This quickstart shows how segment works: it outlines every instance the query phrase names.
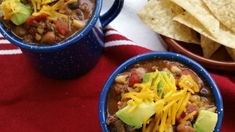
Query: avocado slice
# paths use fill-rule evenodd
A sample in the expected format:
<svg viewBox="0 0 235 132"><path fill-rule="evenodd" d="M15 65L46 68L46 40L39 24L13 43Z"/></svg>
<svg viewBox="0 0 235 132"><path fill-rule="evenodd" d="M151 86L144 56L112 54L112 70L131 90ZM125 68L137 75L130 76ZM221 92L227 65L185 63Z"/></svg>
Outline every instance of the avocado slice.
<svg viewBox="0 0 235 132"><path fill-rule="evenodd" d="M142 124L153 115L155 114L156 110L156 104L152 102L144 102L140 104L133 110L131 112L130 109L133 108L129 105L128 105L125 107L116 112L117 117L121 120L128 125L133 127L137 129L142 127Z"/></svg>
<svg viewBox="0 0 235 132"><path fill-rule="evenodd" d="M18 11L18 12L12 15L11 20L15 25L20 25L24 23L30 15L31 15L32 11L30 7L25 5L20 2L18 2L16 3L16 7Z"/></svg>
<svg viewBox="0 0 235 132"><path fill-rule="evenodd" d="M216 125L218 116L217 115L216 113L206 110L200 110L199 112L198 119L197 117L195 124L194 122L194 127L196 131L197 132L213 132L214 129Z"/></svg>

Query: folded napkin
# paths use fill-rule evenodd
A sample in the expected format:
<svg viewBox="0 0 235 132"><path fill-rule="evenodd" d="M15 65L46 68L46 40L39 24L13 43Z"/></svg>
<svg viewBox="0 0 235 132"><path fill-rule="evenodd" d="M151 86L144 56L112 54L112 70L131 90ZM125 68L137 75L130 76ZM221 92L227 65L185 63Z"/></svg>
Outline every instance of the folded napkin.
<svg viewBox="0 0 235 132"><path fill-rule="evenodd" d="M139 54L151 51L142 47L136 46L136 44L120 34L115 30L111 29L105 29L106 34L105 38L106 42L105 46L106 46L104 53L96 66L89 72L83 76L73 80L54 80L46 77L34 69L33 69L20 50L1 37L0 42L0 111L0 132L65 132L90 131L101 131L98 118L98 105L99 95L105 82L114 69L118 67L123 62L129 58ZM222 93L224 104L225 114L222 131L227 132L235 130L235 126L233 124L235 121L235 104L235 76L221 75L211 73L212 76L216 81Z"/></svg>

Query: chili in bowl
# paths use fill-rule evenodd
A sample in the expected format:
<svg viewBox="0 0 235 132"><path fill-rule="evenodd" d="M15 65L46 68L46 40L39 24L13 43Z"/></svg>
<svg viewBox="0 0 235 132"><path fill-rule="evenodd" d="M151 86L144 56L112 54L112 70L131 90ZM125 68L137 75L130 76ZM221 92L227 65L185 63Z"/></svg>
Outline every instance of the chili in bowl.
<svg viewBox="0 0 235 132"><path fill-rule="evenodd" d="M66 39L75 33L83 29L92 16L93 11L95 7L95 0L43 0L45 1L37 0L2 0L0 7L2 14L2 20L7 27L17 36L26 42L37 44L55 44Z"/></svg>
<svg viewBox="0 0 235 132"><path fill-rule="evenodd" d="M102 53L104 46L104 37L103 28L116 18L120 12L123 6L124 0L114 0L109 10L101 15L101 8L104 0L0 0L0 31L3 36L13 44L19 47L34 67L46 75L53 78L60 79L69 79L77 77L87 72L93 68L98 61Z"/></svg>
<svg viewBox="0 0 235 132"><path fill-rule="evenodd" d="M214 131L219 132L221 127L223 116L223 104L220 92L214 81L203 67L194 61L182 55L168 52L153 52L134 57L128 60L116 69L107 81L101 93L99 103L99 113L100 123L103 131L131 132L135 131L152 132L183 132L185 131L190 132L199 131L203 132Z"/></svg>

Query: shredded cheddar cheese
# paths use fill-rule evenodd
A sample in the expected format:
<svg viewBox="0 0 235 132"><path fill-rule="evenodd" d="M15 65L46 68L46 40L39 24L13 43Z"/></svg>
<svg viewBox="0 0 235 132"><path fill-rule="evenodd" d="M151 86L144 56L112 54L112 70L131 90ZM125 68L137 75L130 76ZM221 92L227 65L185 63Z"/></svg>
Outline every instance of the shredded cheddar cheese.
<svg viewBox="0 0 235 132"><path fill-rule="evenodd" d="M171 108L172 106L176 101L175 99L173 102L172 100L169 104L168 102L167 105L163 108L163 112L164 111L170 110L170 106Z"/></svg>
<svg viewBox="0 0 235 132"><path fill-rule="evenodd" d="M133 87L141 90L129 92L122 95L122 98L126 98L131 99L126 103L131 106L130 112L137 108L139 104L143 103L144 102L154 102L156 106L156 110L155 114L153 118L146 119L143 124L142 131L145 132L150 132L154 131L163 132L168 132L171 127L176 124L176 119L179 118L186 108L187 104L189 103L189 99L191 95L199 91L199 87L198 85L193 79L190 75L184 75L180 78L178 83L179 87L179 89L177 89L176 81L173 76L169 73L165 71L157 71L153 73L149 73L147 74L153 78L148 78L144 80L144 82L133 85L135 86ZM183 123L189 119L197 113L193 112L189 114L183 119ZM158 86L161 81L165 84L160 86L163 88L163 91L158 91L156 87L157 86ZM163 96L161 97L159 93L159 92L163 92Z"/></svg>
<svg viewBox="0 0 235 132"><path fill-rule="evenodd" d="M31 0L29 4L27 4L32 6L33 13L32 14L33 16L37 16L43 14L44 14L48 15L48 19L54 21L55 21L59 18L61 18L67 20L68 20L68 16L64 14L62 13L64 12L58 11L61 9L66 5L69 3L76 1L77 0L69 0L65 2L64 0ZM20 1L20 0L3 0L3 1L0 6L1 9L3 13L3 18L6 20L10 20L13 14L16 14L20 10L18 6L17 7L17 3L21 2ZM52 4L50 3L55 2Z"/></svg>
<svg viewBox="0 0 235 132"><path fill-rule="evenodd" d="M176 118L177 117L178 119L186 107L187 104L190 96L190 93L187 93L183 101L178 110Z"/></svg>
<svg viewBox="0 0 235 132"><path fill-rule="evenodd" d="M175 125L176 115L177 110L176 109L178 104L176 103L171 107L172 111L172 115L171 113L172 116L171 117L172 125Z"/></svg>
<svg viewBox="0 0 235 132"><path fill-rule="evenodd" d="M44 5L48 5L48 4L53 2L58 1L56 4L59 2L60 2L60 6L61 5L61 1L65 1L63 0L58 0L60 1L56 0L33 0L31 1L34 11L35 12L36 12L40 10L41 10L41 9Z"/></svg>
<svg viewBox="0 0 235 132"><path fill-rule="evenodd" d="M53 5L52 6L48 5L47 5L49 1L45 2L42 0L34 0L36 1L32 1L32 2L34 9L34 13L31 15L36 16L43 14L47 14L49 19L56 22L57 18L62 18L66 20L68 19L68 16L64 15L64 14L59 12L58 10L62 8L65 4L64 0L59 0ZM56 0L51 0L51 2L53 2Z"/></svg>

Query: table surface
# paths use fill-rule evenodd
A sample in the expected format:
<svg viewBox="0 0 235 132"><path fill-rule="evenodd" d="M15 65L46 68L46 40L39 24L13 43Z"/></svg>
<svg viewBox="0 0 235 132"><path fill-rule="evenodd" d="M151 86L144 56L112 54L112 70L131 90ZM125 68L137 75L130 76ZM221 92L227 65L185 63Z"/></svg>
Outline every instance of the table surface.
<svg viewBox="0 0 235 132"><path fill-rule="evenodd" d="M119 32L135 42L139 45L155 51L165 51L165 49L160 40L158 35L154 32L142 22L139 18L137 14L138 11L143 8L143 7L147 1L148 0L124 0L124 5L122 10L118 17L113 21L110 24L110 26L114 28L119 31ZM114 0L104 0L102 12L104 12L108 9L109 9Z"/></svg>

